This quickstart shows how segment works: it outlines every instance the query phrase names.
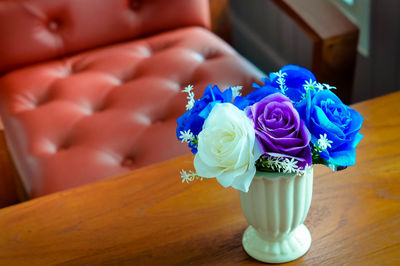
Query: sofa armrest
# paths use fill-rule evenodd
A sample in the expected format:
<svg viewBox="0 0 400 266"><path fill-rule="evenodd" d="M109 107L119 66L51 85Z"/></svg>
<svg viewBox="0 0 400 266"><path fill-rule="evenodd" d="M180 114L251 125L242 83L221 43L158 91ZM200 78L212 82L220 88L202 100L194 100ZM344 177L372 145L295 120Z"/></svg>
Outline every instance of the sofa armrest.
<svg viewBox="0 0 400 266"><path fill-rule="evenodd" d="M6 142L5 133L2 124L0 120L0 208L15 204L28 199L27 193L23 187L21 180L15 167L8 149Z"/></svg>

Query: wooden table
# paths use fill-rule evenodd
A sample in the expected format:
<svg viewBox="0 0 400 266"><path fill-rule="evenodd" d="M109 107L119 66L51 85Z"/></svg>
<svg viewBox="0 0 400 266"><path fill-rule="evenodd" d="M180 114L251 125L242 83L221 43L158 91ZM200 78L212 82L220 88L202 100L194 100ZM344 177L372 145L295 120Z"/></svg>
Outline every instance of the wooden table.
<svg viewBox="0 0 400 266"><path fill-rule="evenodd" d="M247 225L241 210L237 191L233 189L224 189L214 180L210 180L188 184L181 184L178 170L192 168L192 156L188 155L138 170L128 175L103 181L79 188L50 195L0 210L0 265L20 264L25 265L71 264L88 265L102 264L129 265L153 265L188 264L219 265L254 264L259 263L246 255L241 245L242 234ZM306 222L312 234L313 242L310 251L303 257L289 264L310 265L391 265L400 264L400 92L354 105L365 118L362 132L365 136L357 149L357 165L344 171L335 173L322 166L316 166L313 201Z"/></svg>

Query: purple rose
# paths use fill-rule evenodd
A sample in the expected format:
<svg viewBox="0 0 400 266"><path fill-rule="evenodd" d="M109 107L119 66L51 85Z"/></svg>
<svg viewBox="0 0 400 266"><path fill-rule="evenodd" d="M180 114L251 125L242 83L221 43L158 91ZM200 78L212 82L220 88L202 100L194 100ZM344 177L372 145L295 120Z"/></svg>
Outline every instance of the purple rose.
<svg viewBox="0 0 400 266"><path fill-rule="evenodd" d="M289 98L279 93L274 93L264 98L260 101L250 106L245 109L246 115L253 121L257 139L265 155L277 157L289 158L293 158L298 161L297 167L303 168L306 165L312 165L312 159L311 152L309 144L311 137L309 132Z"/></svg>

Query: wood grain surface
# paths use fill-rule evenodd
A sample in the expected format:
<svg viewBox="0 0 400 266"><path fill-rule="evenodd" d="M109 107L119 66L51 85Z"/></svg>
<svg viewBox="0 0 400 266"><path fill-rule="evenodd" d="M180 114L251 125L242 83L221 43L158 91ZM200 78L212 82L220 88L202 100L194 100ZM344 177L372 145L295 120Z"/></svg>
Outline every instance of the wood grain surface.
<svg viewBox="0 0 400 266"><path fill-rule="evenodd" d="M190 184L181 184L179 176L179 170L192 168L192 156L188 155L140 169L128 175L110 179L79 188L50 195L0 210L0 265L50 265L54 264L83 265L248 265L259 263L247 256L241 245L241 238L247 224L241 212L237 190L222 188L214 179ZM303 257L286 265L400 265L400 92L353 106L365 117L362 133L366 136L357 148L357 165L346 170L334 173L322 166L316 166L313 200L305 223L311 231L313 242L310 251Z"/></svg>

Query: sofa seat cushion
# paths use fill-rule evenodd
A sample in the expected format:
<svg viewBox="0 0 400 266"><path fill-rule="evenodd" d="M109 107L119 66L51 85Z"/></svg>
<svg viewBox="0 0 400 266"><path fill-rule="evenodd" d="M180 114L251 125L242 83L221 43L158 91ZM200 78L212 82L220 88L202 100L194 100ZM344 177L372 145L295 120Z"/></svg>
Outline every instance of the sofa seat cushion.
<svg viewBox="0 0 400 266"><path fill-rule="evenodd" d="M186 97L180 90L188 84L193 84L196 89L196 96L200 97L205 87L211 83L216 84L223 88L234 85L241 85L250 89L251 83L261 77L262 73L236 53L231 47L205 29L194 27L189 27L146 38L90 51L70 57L43 63L8 73L0 79L0 110L10 151L28 193L32 197L38 196L78 186L109 177L119 175L137 168L190 152L186 145L178 142L175 135L176 119L185 111Z"/></svg>

